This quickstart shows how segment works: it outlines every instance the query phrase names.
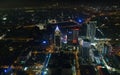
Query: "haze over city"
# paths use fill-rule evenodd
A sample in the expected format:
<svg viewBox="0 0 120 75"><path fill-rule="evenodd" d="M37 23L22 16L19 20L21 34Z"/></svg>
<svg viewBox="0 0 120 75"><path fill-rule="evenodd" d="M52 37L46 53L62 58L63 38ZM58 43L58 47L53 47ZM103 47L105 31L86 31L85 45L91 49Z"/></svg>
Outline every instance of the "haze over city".
<svg viewBox="0 0 120 75"><path fill-rule="evenodd" d="M0 75L120 75L120 0L0 0Z"/></svg>

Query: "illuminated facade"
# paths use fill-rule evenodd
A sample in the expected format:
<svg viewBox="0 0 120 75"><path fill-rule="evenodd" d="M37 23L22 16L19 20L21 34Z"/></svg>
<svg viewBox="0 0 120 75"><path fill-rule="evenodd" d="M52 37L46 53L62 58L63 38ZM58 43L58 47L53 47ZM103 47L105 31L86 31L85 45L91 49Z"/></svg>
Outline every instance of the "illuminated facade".
<svg viewBox="0 0 120 75"><path fill-rule="evenodd" d="M57 26L55 30L54 37L54 42L55 46L57 49L61 48L61 32L58 26Z"/></svg>
<svg viewBox="0 0 120 75"><path fill-rule="evenodd" d="M73 29L69 29L67 32L67 44L70 45L74 45L78 44L78 39L79 33L79 29L75 29L77 28Z"/></svg>

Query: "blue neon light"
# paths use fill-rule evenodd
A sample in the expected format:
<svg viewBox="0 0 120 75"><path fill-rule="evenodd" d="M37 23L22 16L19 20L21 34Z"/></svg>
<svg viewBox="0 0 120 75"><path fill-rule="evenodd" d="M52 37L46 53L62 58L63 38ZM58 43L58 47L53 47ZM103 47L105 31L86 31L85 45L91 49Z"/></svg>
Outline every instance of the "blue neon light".
<svg viewBox="0 0 120 75"><path fill-rule="evenodd" d="M44 44L45 44L48 42L46 41L41 42Z"/></svg>
<svg viewBox="0 0 120 75"><path fill-rule="evenodd" d="M4 72L6 73L7 71L5 68Z"/></svg>

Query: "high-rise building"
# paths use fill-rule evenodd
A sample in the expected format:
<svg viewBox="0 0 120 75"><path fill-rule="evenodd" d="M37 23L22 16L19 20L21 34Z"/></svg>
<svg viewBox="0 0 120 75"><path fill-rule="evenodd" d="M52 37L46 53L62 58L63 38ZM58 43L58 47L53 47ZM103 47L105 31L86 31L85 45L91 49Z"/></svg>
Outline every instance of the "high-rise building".
<svg viewBox="0 0 120 75"><path fill-rule="evenodd" d="M78 42L79 30L78 28L74 28L72 29L73 31L73 38L72 42L74 45L78 44Z"/></svg>
<svg viewBox="0 0 120 75"><path fill-rule="evenodd" d="M78 44L79 29L77 28L71 28L73 29L68 29L67 34L67 44L70 45L74 45Z"/></svg>
<svg viewBox="0 0 120 75"><path fill-rule="evenodd" d="M55 28L54 38L54 42L55 46L57 49L61 48L61 32L58 26Z"/></svg>
<svg viewBox="0 0 120 75"><path fill-rule="evenodd" d="M87 35L86 33L88 40L89 38L91 42L94 42L94 40L96 33L96 28L97 22L95 21L90 21L88 25L87 23Z"/></svg>
<svg viewBox="0 0 120 75"><path fill-rule="evenodd" d="M72 45L73 35L73 31L70 29L68 29L67 32L67 43L68 45Z"/></svg>

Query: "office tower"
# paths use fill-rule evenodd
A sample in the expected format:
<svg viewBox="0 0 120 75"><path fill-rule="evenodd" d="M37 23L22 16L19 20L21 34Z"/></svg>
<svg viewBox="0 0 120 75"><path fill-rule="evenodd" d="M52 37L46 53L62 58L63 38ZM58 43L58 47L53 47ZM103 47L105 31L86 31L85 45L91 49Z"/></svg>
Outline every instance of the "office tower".
<svg viewBox="0 0 120 75"><path fill-rule="evenodd" d="M58 26L55 28L54 38L54 42L55 46L57 49L61 48L61 32Z"/></svg>

